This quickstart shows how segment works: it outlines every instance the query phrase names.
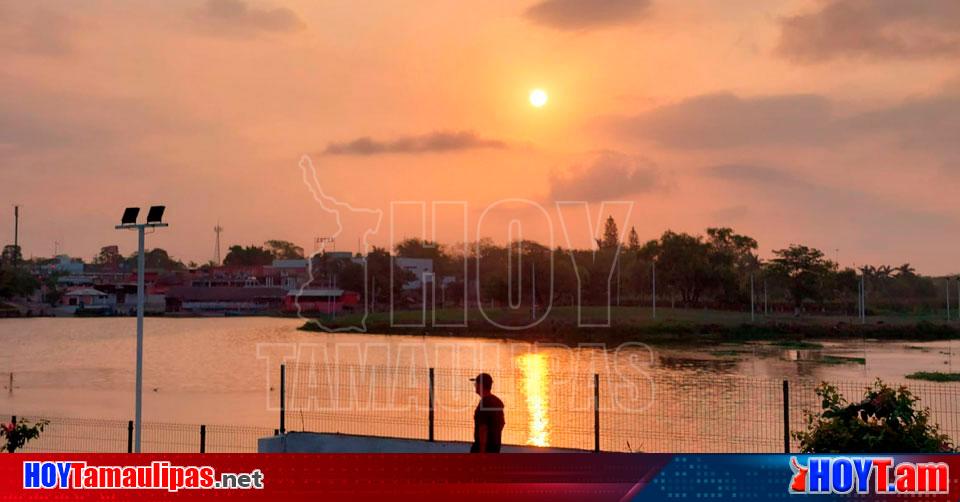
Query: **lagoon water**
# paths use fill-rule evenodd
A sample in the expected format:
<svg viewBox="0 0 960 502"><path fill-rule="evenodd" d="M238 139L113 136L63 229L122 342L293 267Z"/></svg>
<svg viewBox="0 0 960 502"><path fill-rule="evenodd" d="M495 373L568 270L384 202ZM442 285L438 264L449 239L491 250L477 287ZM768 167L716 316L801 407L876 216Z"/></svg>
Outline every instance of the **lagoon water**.
<svg viewBox="0 0 960 502"><path fill-rule="evenodd" d="M277 426L277 369L283 356L289 362L337 362L341 367L382 366L436 368L440 379L438 398L475 403L470 382L464 377L481 368L498 376L495 389L509 405L507 439L521 443L592 447L592 410L567 411L577 399L592 403L592 375L599 372L609 389L619 389L615 379L643 382L624 390L603 391L629 397L627 404L608 403L613 409L603 417L610 449L678 450L674 440L686 432L708 430L719 421L709 415L718 397L737 405L736 412L769 425L769 444L774 444L782 415L776 410L780 381L870 382L877 377L903 383L905 375L917 371L960 371L960 341L914 342L843 341L822 343L823 347L801 350L756 343L691 348L631 346L618 351L592 347L566 349L483 338L312 333L297 330L300 319L256 318L147 318L145 322L144 367L144 420L157 422ZM38 318L0 320L0 413L83 418L131 419L133 412L135 318ZM307 424L302 413L287 420L304 428L334 429L343 432L409 435L401 414L394 428L383 420L391 414L374 410L329 411L313 415L317 424ZM729 428L715 431L716 443L699 442L683 450L722 450L751 441L749 435L732 439L744 417L728 416ZM470 416L469 406L446 410L450 438L467 439ZM582 395L571 397L575 385L583 384ZM13 390L6 389L10 372L13 376ZM923 383L927 386L951 386L955 384ZM422 427L409 423L417 436ZM667 426L671 434L656 432ZM626 446L632 436L640 438Z"/></svg>

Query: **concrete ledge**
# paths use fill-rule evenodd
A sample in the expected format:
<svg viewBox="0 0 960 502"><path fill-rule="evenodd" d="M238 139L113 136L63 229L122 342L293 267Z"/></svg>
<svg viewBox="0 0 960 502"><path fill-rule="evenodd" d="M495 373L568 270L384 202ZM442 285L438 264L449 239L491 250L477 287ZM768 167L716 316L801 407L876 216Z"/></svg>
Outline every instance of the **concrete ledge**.
<svg viewBox="0 0 960 502"><path fill-rule="evenodd" d="M258 453L469 453L471 443L448 441L439 441L431 442L424 440L392 438L326 433L300 432L289 432L283 435L260 438L258 444ZM585 450L580 450L529 446L503 445L502 453L581 453Z"/></svg>

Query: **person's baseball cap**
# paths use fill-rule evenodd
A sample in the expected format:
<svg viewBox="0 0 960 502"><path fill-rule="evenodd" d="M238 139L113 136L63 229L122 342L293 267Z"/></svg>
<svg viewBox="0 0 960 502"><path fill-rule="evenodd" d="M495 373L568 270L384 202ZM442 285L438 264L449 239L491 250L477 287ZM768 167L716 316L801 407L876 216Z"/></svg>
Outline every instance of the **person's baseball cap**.
<svg viewBox="0 0 960 502"><path fill-rule="evenodd" d="M492 388L493 381L492 376L487 373L479 373L476 377L469 379L475 382L480 381L483 387L487 389Z"/></svg>

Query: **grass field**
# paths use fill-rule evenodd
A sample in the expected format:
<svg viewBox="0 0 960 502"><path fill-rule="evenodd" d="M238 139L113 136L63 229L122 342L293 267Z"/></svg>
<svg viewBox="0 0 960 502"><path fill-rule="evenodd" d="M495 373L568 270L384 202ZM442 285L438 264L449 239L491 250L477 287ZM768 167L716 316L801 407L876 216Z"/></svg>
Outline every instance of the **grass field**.
<svg viewBox="0 0 960 502"><path fill-rule="evenodd" d="M600 341L633 340L675 342L699 341L705 338L731 340L762 339L778 340L782 343L803 346L807 338L868 338L922 340L960 338L960 322L947 323L931 316L870 316L864 325L856 318L843 316L775 314L767 315L757 314L752 321L749 312L690 309L657 308L655 319L651 307L556 307L551 309L541 321L533 323L530 312L498 308L490 309L442 309L432 312L401 310L369 313L366 317L358 313L318 319L325 327L365 326L367 332L380 333L464 335L559 341ZM306 330L323 330L312 323L307 323Z"/></svg>
<svg viewBox="0 0 960 502"><path fill-rule="evenodd" d="M579 319L586 324L600 324L610 320L611 325L623 325L642 326L669 322L728 325L748 323L765 324L777 322L810 325L834 325L838 323L859 324L859 319L852 316L805 314L796 317L791 313L756 314L752 320L749 312L718 310L674 308L657 308L655 319L651 307L603 307L589 306L579 307L553 307L542 322L555 322L576 323ZM456 308L445 308L434 311L404 310L373 312L366 315L366 323L378 325L391 323L408 324L421 322L426 318L426 324L432 324L433 318L442 323L462 322L465 317L472 323L490 320L503 323L509 322L517 325L529 323L531 319L530 311L518 311L502 308L471 308L466 311ZM867 317L867 324L913 325L919 322L944 323L943 316L925 315L884 315ZM354 314L339 315L334 319L324 316L325 320L335 320L343 324L356 323L362 320L363 314ZM542 310L537 317L544 316ZM960 320L956 324L960 328Z"/></svg>

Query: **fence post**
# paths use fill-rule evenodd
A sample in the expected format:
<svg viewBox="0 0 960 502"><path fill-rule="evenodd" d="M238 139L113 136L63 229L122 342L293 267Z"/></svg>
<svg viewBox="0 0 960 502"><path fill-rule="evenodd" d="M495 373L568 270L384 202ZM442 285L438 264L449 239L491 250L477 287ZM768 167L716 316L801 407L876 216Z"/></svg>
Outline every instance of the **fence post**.
<svg viewBox="0 0 960 502"><path fill-rule="evenodd" d="M428 427L428 441L433 442L435 438L435 371L432 367L429 370L429 404Z"/></svg>
<svg viewBox="0 0 960 502"><path fill-rule="evenodd" d="M599 386L599 375L594 373L594 452L600 452L600 416L599 405L600 401Z"/></svg>
<svg viewBox="0 0 960 502"><path fill-rule="evenodd" d="M784 453L790 453L790 416L789 409L790 411L789 396L789 384L788 380L783 380L783 411Z"/></svg>
<svg viewBox="0 0 960 502"><path fill-rule="evenodd" d="M206 428L205 424L201 424L200 427L200 453L205 453L206 447L205 449L206 437Z"/></svg>
<svg viewBox="0 0 960 502"><path fill-rule="evenodd" d="M127 434L127 453L133 453L133 434L134 428L132 420L128 421Z"/></svg>
<svg viewBox="0 0 960 502"><path fill-rule="evenodd" d="M279 429L279 434L281 435L285 434L285 364L281 364L280 369L280 406Z"/></svg>

